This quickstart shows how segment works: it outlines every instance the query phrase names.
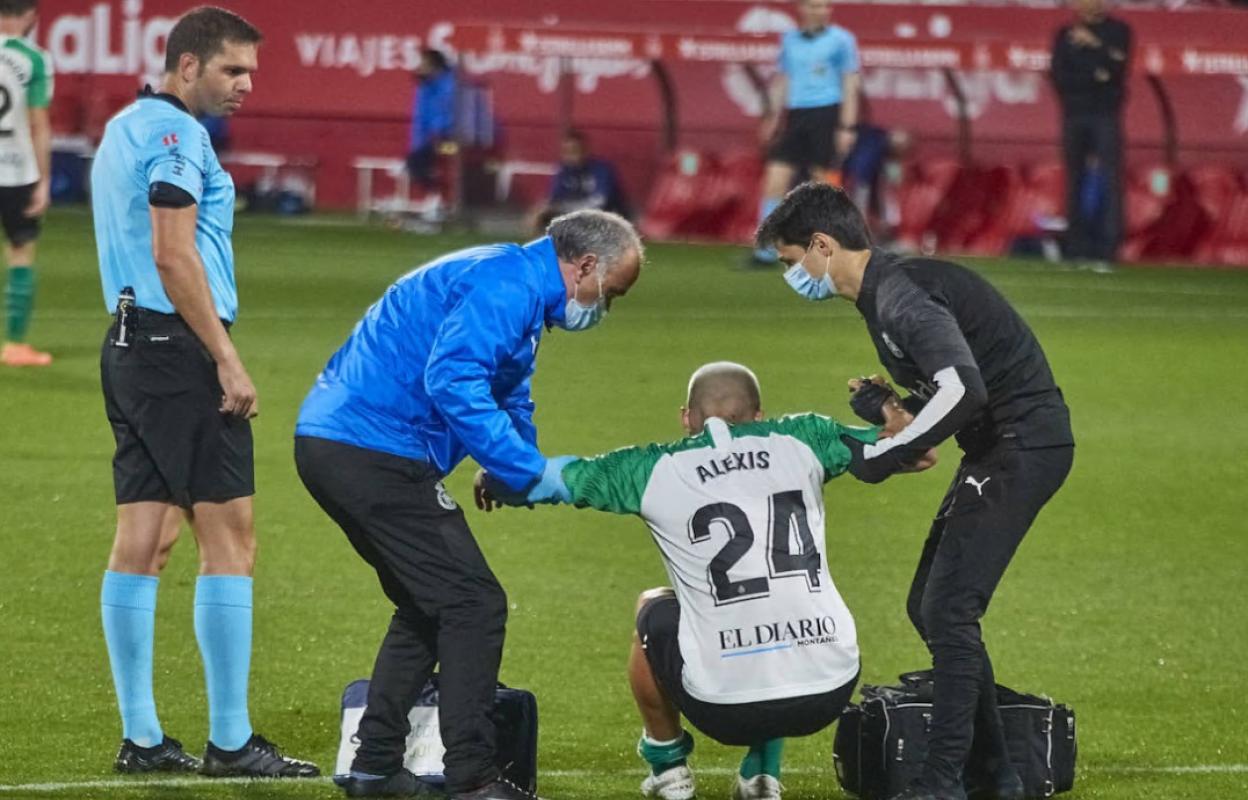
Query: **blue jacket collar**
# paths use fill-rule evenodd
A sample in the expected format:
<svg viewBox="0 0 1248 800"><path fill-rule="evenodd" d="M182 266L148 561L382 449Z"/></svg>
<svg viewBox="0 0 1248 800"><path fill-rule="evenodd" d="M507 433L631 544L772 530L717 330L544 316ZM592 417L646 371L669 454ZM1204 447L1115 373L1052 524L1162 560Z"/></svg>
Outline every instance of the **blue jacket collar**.
<svg viewBox="0 0 1248 800"><path fill-rule="evenodd" d="M552 240L548 237L542 237L523 246L526 253L540 261L543 267L543 292L544 316L547 327L564 321L567 293Z"/></svg>

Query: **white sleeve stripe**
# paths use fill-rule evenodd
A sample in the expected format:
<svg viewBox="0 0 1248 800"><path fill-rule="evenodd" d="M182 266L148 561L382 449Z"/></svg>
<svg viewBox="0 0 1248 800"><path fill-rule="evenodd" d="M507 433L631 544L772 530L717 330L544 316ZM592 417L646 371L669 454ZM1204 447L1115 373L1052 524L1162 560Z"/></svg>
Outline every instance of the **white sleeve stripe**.
<svg viewBox="0 0 1248 800"><path fill-rule="evenodd" d="M959 377L955 367L947 367L934 374L934 380L939 387L937 392L910 424L895 436L864 446L863 452L864 458L868 459L877 457L896 447L903 446L929 431L955 408L965 395L966 389Z"/></svg>

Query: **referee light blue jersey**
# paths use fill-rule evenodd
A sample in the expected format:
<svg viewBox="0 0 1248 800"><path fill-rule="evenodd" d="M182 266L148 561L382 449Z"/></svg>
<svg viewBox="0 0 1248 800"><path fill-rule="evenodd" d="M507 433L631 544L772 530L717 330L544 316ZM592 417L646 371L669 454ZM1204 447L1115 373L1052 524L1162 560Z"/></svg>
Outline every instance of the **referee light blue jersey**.
<svg viewBox="0 0 1248 800"><path fill-rule="evenodd" d="M800 109L836 105L842 101L842 79L845 74L859 71L859 59L857 43L854 35L842 27L831 25L812 35L799 30L787 31L782 37L778 68L788 79L787 109Z"/></svg>
<svg viewBox="0 0 1248 800"><path fill-rule="evenodd" d="M110 312L115 310L119 292L126 286L134 287L137 307L168 314L177 313L164 288L153 257L149 191L153 183L164 182L181 188L197 201L196 244L219 319L233 323L238 305L231 240L235 195L232 177L221 167L205 129L175 96L144 90L136 101L119 112L108 123L93 164L91 176L94 224L105 304Z"/></svg>

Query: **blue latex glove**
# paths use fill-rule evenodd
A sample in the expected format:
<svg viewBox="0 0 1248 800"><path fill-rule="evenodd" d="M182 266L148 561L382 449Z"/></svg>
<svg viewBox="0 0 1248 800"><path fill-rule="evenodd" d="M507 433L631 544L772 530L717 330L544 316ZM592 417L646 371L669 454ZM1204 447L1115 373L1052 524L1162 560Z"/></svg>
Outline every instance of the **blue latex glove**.
<svg viewBox="0 0 1248 800"><path fill-rule="evenodd" d="M527 503L536 504L541 503L546 504L571 503L571 494L562 477L562 470L568 464L578 459L574 456L560 456L548 459L542 473L537 483L530 487L525 499Z"/></svg>

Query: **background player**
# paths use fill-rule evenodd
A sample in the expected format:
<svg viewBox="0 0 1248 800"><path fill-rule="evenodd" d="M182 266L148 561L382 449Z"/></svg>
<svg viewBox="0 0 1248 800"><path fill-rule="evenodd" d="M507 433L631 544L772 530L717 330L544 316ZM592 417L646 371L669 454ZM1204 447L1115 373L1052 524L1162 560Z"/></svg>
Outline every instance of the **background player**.
<svg viewBox="0 0 1248 800"><path fill-rule="evenodd" d="M48 108L53 94L53 73L49 56L26 38L37 22L37 0L0 0L0 218L7 240L6 331L0 362L10 366L47 366L53 361L50 354L33 349L25 340L32 316L36 286L35 257L41 217L49 205L49 181L51 157L51 131Z"/></svg>
<svg viewBox="0 0 1248 800"><path fill-rule="evenodd" d="M860 80L857 41L851 32L831 23L831 0L799 0L800 29L783 33L777 73L770 88L770 104L760 129L760 138L770 145L763 182L760 220L771 213L791 186L798 170L809 169L811 179L823 181L853 146L858 121ZM771 265L776 259L775 249L761 245L753 253L755 263Z"/></svg>
<svg viewBox="0 0 1248 800"><path fill-rule="evenodd" d="M567 503L616 513L641 515L653 533L674 588L650 589L639 597L635 637L629 661L630 684L645 726L637 749L652 770L641 786L643 794L668 800L688 800L695 795L694 777L686 763L694 741L679 725L682 712L694 727L724 744L748 746L733 795L737 798L778 798L782 737L811 735L833 723L848 703L860 669L854 621L829 576L824 549L823 484L847 470L852 454L840 437L874 444L878 429L847 428L826 417L810 413L763 421L758 380L748 368L726 361L701 366L692 376L681 421L690 437L671 444L626 448L593 458L574 460L563 467ZM490 511L497 496L487 475L478 481L477 506ZM901 429L910 418L897 404L888 405L890 429ZM929 468L936 460L931 453L915 469Z"/></svg>

